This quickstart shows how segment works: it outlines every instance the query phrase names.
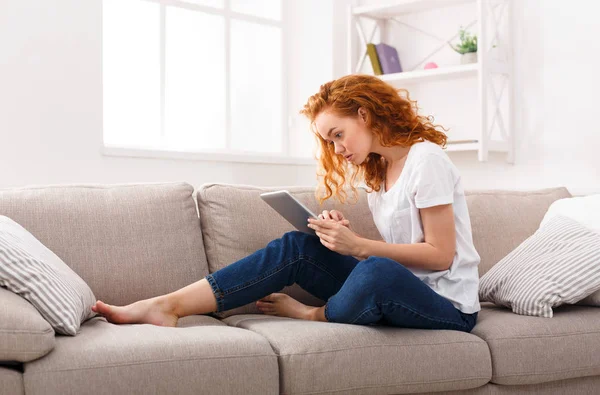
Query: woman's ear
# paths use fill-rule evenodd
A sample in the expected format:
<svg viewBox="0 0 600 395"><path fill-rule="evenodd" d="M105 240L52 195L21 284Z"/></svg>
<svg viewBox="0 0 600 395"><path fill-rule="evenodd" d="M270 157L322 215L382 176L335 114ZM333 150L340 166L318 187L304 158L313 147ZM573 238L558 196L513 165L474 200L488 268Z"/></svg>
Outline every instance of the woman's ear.
<svg viewBox="0 0 600 395"><path fill-rule="evenodd" d="M359 119L360 119L364 122L366 122L366 117L367 113L365 109L363 107L359 107L358 111Z"/></svg>

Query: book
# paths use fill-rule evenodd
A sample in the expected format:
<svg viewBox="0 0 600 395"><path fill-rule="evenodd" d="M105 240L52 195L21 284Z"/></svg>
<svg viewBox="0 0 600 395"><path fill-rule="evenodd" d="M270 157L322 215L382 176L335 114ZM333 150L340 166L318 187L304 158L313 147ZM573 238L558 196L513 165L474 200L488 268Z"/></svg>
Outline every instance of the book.
<svg viewBox="0 0 600 395"><path fill-rule="evenodd" d="M398 54L395 48L384 43L380 43L375 46L376 50L383 74L397 73L402 72L402 70L399 59Z"/></svg>
<svg viewBox="0 0 600 395"><path fill-rule="evenodd" d="M383 74L378 57L375 45L371 43L370 43L368 44L367 45L367 53L370 59L373 70L375 75L381 75Z"/></svg>

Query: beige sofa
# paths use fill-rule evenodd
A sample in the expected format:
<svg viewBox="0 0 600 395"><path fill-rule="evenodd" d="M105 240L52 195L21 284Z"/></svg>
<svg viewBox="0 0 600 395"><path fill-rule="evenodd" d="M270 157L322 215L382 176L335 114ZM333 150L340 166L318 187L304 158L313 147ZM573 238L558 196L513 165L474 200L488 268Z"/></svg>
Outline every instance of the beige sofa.
<svg viewBox="0 0 600 395"><path fill-rule="evenodd" d="M533 393L556 394L600 394L600 308L562 305L551 319L521 316L484 302L474 332L416 330L379 326L363 326L305 321L259 314L252 304L219 314L181 318L179 328L167 328L148 325L112 325L99 316L85 322L76 337L55 335L50 326L28 302L6 290L0 288L0 362L0 394L278 394L384 394L441 392L467 394ZM258 198L259 192L280 189L206 183L196 191L187 183L158 184L50 186L0 190L0 214L13 218L57 254L89 284L97 298L113 304L125 304L178 289L265 246L270 241L294 229ZM535 231L550 203L557 199L570 196L565 188L528 192L470 191L467 197L473 228L474 242L482 258L480 275ZM343 206L327 202L324 208L338 208L347 215L359 235L380 240L368 210L364 189L357 205ZM319 211L311 187L289 187L290 191L315 211ZM282 290L305 302L317 306L324 304L295 285Z"/></svg>

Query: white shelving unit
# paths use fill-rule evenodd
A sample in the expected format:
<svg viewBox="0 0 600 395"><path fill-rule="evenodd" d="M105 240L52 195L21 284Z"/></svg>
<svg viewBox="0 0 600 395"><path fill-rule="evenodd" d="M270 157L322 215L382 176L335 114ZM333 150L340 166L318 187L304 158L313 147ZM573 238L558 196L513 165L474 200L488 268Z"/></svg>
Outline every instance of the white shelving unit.
<svg viewBox="0 0 600 395"><path fill-rule="evenodd" d="M479 64L466 64L468 65L450 66L434 69L413 71L409 72L397 73L380 75L379 78L387 82L393 83L396 82L409 81L413 82L418 81L431 81L449 79L466 76L476 76L479 71Z"/></svg>
<svg viewBox="0 0 600 395"><path fill-rule="evenodd" d="M359 72L367 58L366 49L367 43L371 42L377 30L384 39L388 30L388 22L401 15L470 3L476 4L477 8L476 32L478 39L478 63L472 64L449 66L426 70L420 69L378 76L383 80L395 86L400 87L407 83L411 84L455 79L468 77L477 79L478 109L477 113L479 129L466 139L453 141L450 135L446 151L477 151L479 161L487 161L489 151L506 152L507 162L514 163L514 121L513 112L514 94L512 84L513 69L510 24L510 16L511 0L399 0L379 6L350 6L348 13L348 59L348 74ZM374 27L368 37L360 22L362 17L375 21ZM500 35L502 17L508 21L507 40L503 40ZM492 80L496 77L500 77L502 85L498 90ZM424 60L420 65L448 44L444 41L441 46ZM501 103L504 94L507 94L508 106L501 107ZM500 133L500 138L492 138L496 126ZM501 58L491 56L493 50L503 55ZM358 59L351 54L361 53ZM356 42L355 32L359 34ZM454 40L454 36L446 41Z"/></svg>

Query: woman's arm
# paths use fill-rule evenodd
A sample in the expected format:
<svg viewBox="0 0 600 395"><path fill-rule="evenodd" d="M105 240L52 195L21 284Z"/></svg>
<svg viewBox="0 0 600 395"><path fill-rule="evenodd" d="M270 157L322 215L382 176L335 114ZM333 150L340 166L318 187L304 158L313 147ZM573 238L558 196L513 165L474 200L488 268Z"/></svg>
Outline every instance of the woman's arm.
<svg viewBox="0 0 600 395"><path fill-rule="evenodd" d="M447 204L420 209L420 213L424 231L424 242L411 244L394 244L362 238L359 239L356 256L366 259L370 256L380 256L387 257L408 266L432 270L449 270L455 256L456 234L452 204Z"/></svg>

